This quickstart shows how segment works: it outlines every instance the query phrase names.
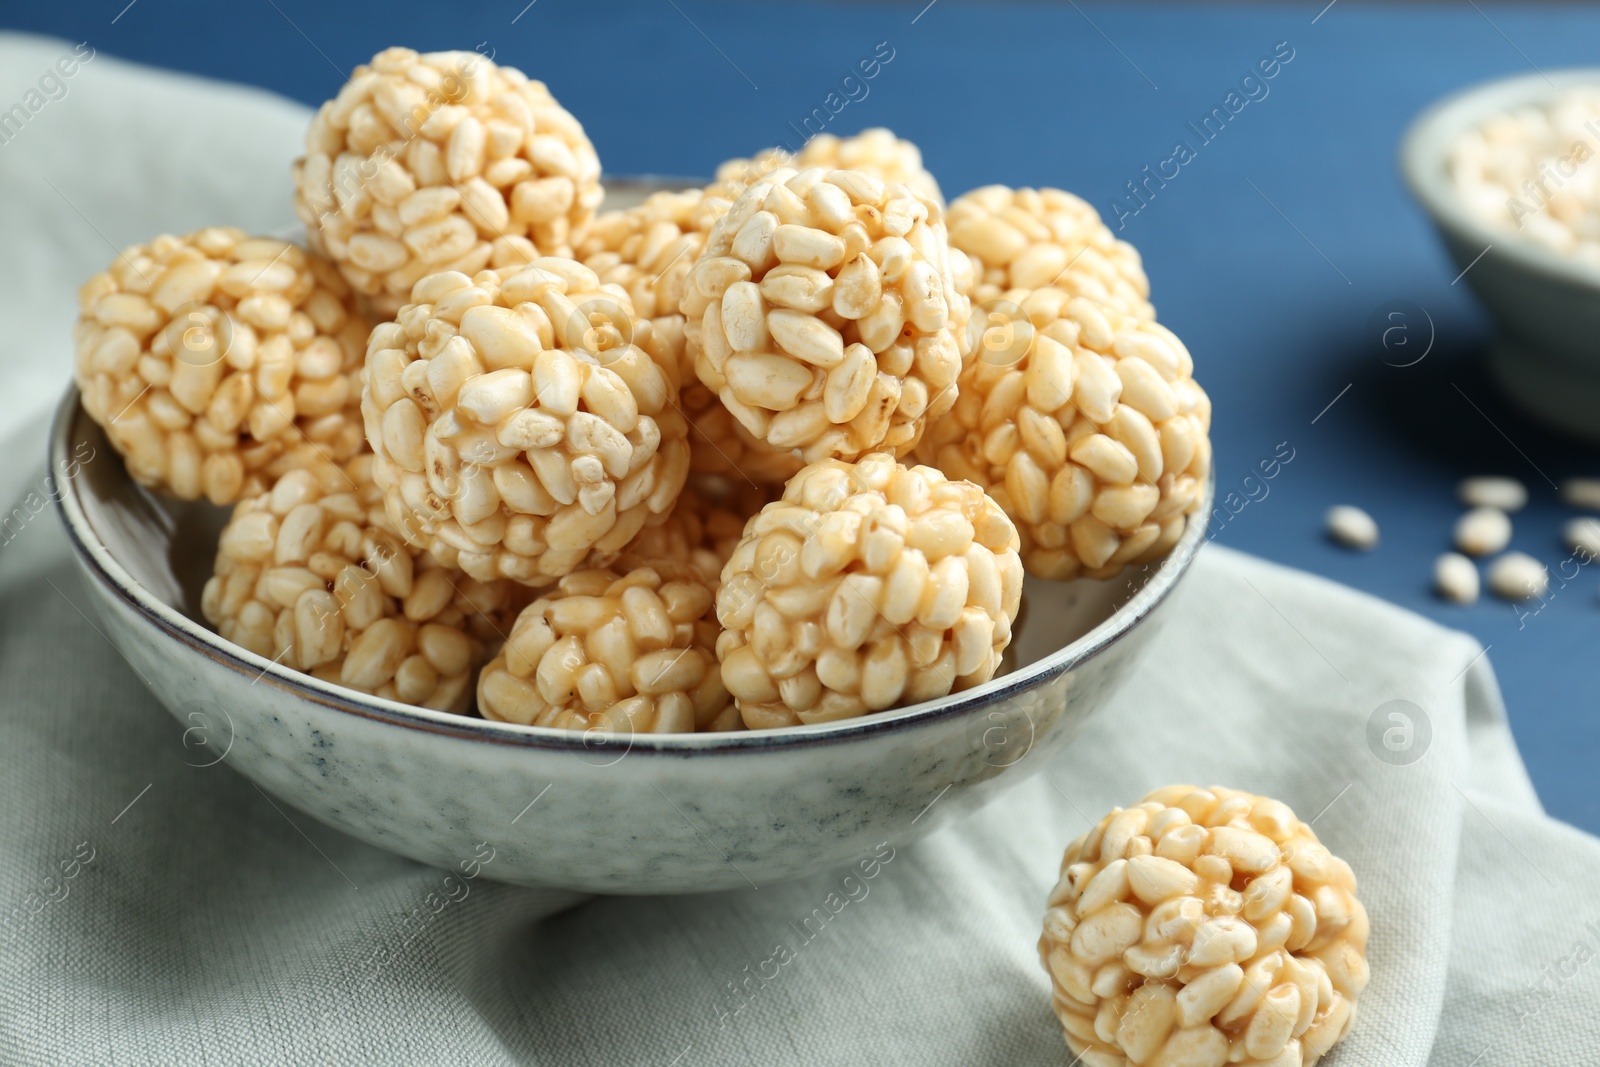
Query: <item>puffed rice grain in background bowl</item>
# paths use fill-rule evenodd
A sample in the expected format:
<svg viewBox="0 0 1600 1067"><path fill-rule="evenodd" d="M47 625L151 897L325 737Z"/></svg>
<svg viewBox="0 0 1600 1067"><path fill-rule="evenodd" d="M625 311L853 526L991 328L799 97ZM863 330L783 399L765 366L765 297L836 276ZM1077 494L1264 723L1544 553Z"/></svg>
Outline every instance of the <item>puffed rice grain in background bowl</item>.
<svg viewBox="0 0 1600 1067"><path fill-rule="evenodd" d="M1600 331L1600 239L1592 197L1600 143L1584 125L1600 115L1600 67L1550 71L1481 83L1438 101L1412 122L1399 149L1401 169L1411 193L1431 218L1463 282L1477 295L1494 320L1497 335L1487 354L1490 376L1509 400L1546 424L1587 441L1600 441L1600 354L1592 340ZM1542 182L1545 191L1535 198L1527 189Z"/></svg>

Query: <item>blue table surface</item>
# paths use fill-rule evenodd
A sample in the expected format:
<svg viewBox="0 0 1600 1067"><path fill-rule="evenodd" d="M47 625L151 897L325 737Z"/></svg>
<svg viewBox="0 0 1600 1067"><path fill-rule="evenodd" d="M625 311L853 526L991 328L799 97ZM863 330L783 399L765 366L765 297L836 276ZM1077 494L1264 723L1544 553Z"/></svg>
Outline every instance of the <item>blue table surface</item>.
<svg viewBox="0 0 1600 1067"><path fill-rule="evenodd" d="M1381 9L1352 1L1238 8L1068 5L777 4L660 0L621 5L545 0L449 5L408 0L330 4L291 0L216 4L177 0L99 0L71 5L7 5L0 25L88 41L111 55L261 86L313 105L334 94L353 66L387 44L481 49L542 79L584 123L611 173L706 174L720 160L794 137L789 123L852 94L828 129L843 133L883 124L916 141L949 195L989 182L1067 187L1092 201L1109 220L1126 184L1171 156L1176 141L1200 142L1191 129L1273 50L1293 57L1195 158L1122 225L1144 256L1161 319L1187 341L1213 403L1218 490L1256 498L1214 531L1218 542L1327 576L1471 633L1489 647L1520 746L1547 810L1589 831L1600 830L1593 764L1600 751L1598 582L1585 571L1531 616L1489 597L1468 608L1444 605L1430 594L1432 560L1449 545L1456 479L1473 473L1509 473L1529 484L1533 503L1517 517L1514 545L1554 565L1566 558L1558 530L1566 516L1549 479L1600 472L1597 451L1558 439L1505 406L1481 369L1489 326L1396 174L1395 147L1410 117L1442 94L1488 78L1591 63L1600 20L1596 11L1495 6ZM1437 332L1426 359L1403 368L1423 342L1400 354L1382 347L1374 313L1394 300L1425 309ZM1379 519L1384 541L1372 554L1351 553L1324 540L1322 514L1333 503L1357 503ZM873 52L892 56L863 87L842 79ZM1271 481L1246 481L1264 460L1293 452Z"/></svg>

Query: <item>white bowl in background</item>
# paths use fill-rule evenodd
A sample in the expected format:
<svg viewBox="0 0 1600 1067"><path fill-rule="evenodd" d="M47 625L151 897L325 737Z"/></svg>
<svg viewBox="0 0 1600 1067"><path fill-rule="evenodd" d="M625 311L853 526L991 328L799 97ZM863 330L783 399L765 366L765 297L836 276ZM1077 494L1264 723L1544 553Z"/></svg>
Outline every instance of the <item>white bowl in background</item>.
<svg viewBox="0 0 1600 1067"><path fill-rule="evenodd" d="M1449 150L1456 137L1496 114L1550 101L1570 87L1600 84L1600 67L1507 78L1471 87L1435 103L1413 122L1400 145L1400 166L1409 189L1430 215L1453 261L1494 319L1499 332L1488 357L1491 373L1509 400L1556 429L1590 440L1600 440L1600 269L1561 254L1509 230L1489 226L1471 214L1457 196L1447 168ZM1584 165L1600 166L1600 159ZM1600 143L1591 146L1600 155Z"/></svg>

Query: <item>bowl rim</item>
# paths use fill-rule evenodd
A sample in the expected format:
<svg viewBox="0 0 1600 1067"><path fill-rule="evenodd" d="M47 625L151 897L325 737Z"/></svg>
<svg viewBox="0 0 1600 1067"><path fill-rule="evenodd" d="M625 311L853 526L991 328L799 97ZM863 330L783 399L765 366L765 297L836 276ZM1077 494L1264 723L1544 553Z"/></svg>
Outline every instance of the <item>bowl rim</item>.
<svg viewBox="0 0 1600 1067"><path fill-rule="evenodd" d="M1600 67L1578 67L1504 77L1466 86L1434 101L1412 120L1402 137L1398 152L1399 167L1406 186L1437 223L1503 253L1517 265L1549 279L1600 290L1600 269L1548 249L1514 231L1492 227L1474 217L1456 196L1444 168L1444 157L1453 138L1492 114L1509 111L1515 107L1552 100L1566 89L1586 85L1600 86ZM1600 158L1600 137L1596 137L1596 156Z"/></svg>
<svg viewBox="0 0 1600 1067"><path fill-rule="evenodd" d="M362 693L315 678L244 649L156 598L135 580L94 534L79 499L79 478L64 479L63 491L53 498L72 547L94 579L157 630L223 666L328 709L427 733L510 746L592 754L618 746L618 739L599 729L580 731L515 724L422 708ZM628 750L671 756L809 747L894 732L952 718L1042 686L1119 642L1169 597L1204 542L1214 491L1214 474L1207 473L1200 507L1188 516L1185 532L1164 559L1147 565L1154 569L1144 585L1100 623L1076 640L1034 662L974 688L913 705L834 722L750 731L624 735ZM50 431L50 461L53 466L71 455L75 427L89 419L75 385L69 386L57 408Z"/></svg>

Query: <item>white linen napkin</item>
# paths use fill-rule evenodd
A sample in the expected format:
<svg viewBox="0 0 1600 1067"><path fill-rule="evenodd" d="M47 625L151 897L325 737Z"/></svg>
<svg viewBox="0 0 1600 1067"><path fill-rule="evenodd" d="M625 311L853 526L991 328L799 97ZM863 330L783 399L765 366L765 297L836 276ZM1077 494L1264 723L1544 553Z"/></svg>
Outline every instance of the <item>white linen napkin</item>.
<svg viewBox="0 0 1600 1067"><path fill-rule="evenodd" d="M824 906L843 872L747 891L659 899L575 897L474 882L469 895L424 923L416 912L443 875L352 840L267 797L225 764L202 769L173 721L98 630L53 515L32 515L0 534L0 961L0 1063L741 1064L1067 1064L1034 945L1063 846L1107 810L1170 782L1216 783L1267 793L1288 802L1356 872L1372 921L1370 982L1351 1035L1326 1062L1333 1067L1600 1063L1600 842L1543 815L1509 733L1491 668L1475 641L1348 589L1210 545L1199 557L1158 646L1067 754L966 820L896 853L837 915ZM69 380L73 292L124 244L220 222L271 233L292 225L288 175L307 112L264 93L141 69L96 55L0 151L0 302L12 341L0 361L0 500L24 500L43 483L41 415ZM18 100L72 44L0 34L0 101Z"/></svg>

